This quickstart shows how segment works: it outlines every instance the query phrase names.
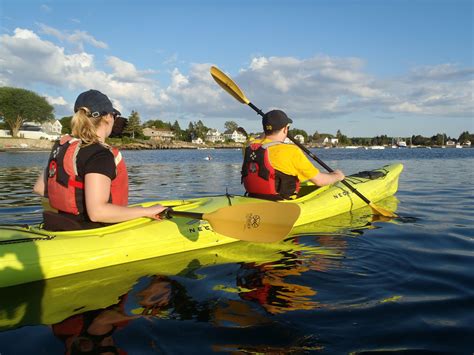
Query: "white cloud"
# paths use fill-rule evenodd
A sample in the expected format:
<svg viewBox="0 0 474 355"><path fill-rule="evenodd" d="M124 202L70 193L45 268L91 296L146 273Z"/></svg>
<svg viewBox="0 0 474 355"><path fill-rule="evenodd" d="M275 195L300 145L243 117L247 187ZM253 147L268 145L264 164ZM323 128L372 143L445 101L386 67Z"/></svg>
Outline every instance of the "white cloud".
<svg viewBox="0 0 474 355"><path fill-rule="evenodd" d="M112 74L115 79L119 81L130 82L139 82L148 81L151 80L146 77L155 72L151 70L142 71L138 71L133 64L120 59L119 57L110 56L107 60L107 64L112 68L113 72Z"/></svg>
<svg viewBox="0 0 474 355"><path fill-rule="evenodd" d="M84 45L87 44L91 45L97 48L106 49L109 47L105 42L100 41L96 39L91 35L84 31L77 30L70 33L66 31L61 31L52 27L39 23L38 25L40 28L40 33L50 35L58 39L63 42L65 41L72 44L80 51L84 51Z"/></svg>
<svg viewBox="0 0 474 355"><path fill-rule="evenodd" d="M48 95L44 95L44 96L48 102L52 105L57 106L67 106L68 104L68 102L61 96L57 97L53 97Z"/></svg>
<svg viewBox="0 0 474 355"><path fill-rule="evenodd" d="M41 11L45 12L46 13L50 13L52 11L51 7L47 6L49 5L43 4L40 7Z"/></svg>

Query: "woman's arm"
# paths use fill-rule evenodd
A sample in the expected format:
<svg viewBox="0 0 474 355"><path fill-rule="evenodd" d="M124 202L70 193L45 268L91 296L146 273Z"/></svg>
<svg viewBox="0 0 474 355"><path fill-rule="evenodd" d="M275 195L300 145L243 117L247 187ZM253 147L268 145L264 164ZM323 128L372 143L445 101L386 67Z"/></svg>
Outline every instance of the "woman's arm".
<svg viewBox="0 0 474 355"><path fill-rule="evenodd" d="M44 171L42 171L37 179L33 188L33 192L41 196L44 196L45 192L44 175Z"/></svg>
<svg viewBox="0 0 474 355"><path fill-rule="evenodd" d="M158 204L153 206L147 207L135 206L137 207L130 207L115 205L108 202L109 200L111 184L111 179L105 175L94 173L85 174L85 185L84 183L86 205L87 213L92 222L113 223L121 222L141 217L147 217L156 219L160 219L157 215L167 208Z"/></svg>

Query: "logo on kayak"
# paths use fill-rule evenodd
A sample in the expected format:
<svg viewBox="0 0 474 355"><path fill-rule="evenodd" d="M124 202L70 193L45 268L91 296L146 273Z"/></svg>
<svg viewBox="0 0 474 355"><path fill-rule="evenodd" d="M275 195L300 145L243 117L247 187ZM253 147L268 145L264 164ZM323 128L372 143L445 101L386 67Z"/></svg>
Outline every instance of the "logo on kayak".
<svg viewBox="0 0 474 355"><path fill-rule="evenodd" d="M350 191L342 190L344 191L333 194L333 198L336 199L344 197L349 195L350 193Z"/></svg>
<svg viewBox="0 0 474 355"><path fill-rule="evenodd" d="M249 229L253 228L257 228L260 226L261 220L260 216L251 213L246 215L246 228Z"/></svg>

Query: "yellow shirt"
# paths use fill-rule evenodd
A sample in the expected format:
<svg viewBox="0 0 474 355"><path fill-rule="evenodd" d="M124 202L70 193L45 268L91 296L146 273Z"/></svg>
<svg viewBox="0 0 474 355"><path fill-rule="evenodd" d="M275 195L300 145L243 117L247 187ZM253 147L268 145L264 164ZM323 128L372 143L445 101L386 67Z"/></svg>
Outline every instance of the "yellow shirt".
<svg viewBox="0 0 474 355"><path fill-rule="evenodd" d="M287 175L296 176L300 181L304 181L314 177L320 172L311 162L299 147L293 144L283 144L274 145L267 148L271 165L277 170ZM273 141L265 137L265 139L257 138L257 139L250 141L249 144L256 143L266 144Z"/></svg>

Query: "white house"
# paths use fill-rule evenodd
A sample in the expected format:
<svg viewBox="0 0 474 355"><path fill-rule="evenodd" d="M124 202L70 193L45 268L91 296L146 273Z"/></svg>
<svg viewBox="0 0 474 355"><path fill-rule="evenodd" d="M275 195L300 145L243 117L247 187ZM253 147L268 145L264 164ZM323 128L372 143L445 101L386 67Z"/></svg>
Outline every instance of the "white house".
<svg viewBox="0 0 474 355"><path fill-rule="evenodd" d="M21 127L18 133L19 138L39 139L43 139L54 140L59 139L61 135L62 125L58 120L45 122L41 124L34 122L25 122Z"/></svg>
<svg viewBox="0 0 474 355"><path fill-rule="evenodd" d="M209 129L207 133L206 134L206 141L212 142L213 143L220 142L224 142L225 138L224 137L218 130L219 129Z"/></svg>
<svg viewBox="0 0 474 355"><path fill-rule="evenodd" d="M199 136L197 139L193 139L192 142L192 143L197 144L204 144L204 142Z"/></svg>
<svg viewBox="0 0 474 355"><path fill-rule="evenodd" d="M300 144L304 144L304 136L300 134L298 134L294 136L294 139L298 141Z"/></svg>
<svg viewBox="0 0 474 355"><path fill-rule="evenodd" d="M229 131L224 132L224 137L227 139L232 140L237 143L244 143L246 142L246 138L243 134L236 130L235 129L232 133L229 129Z"/></svg>
<svg viewBox="0 0 474 355"><path fill-rule="evenodd" d="M62 125L59 120L55 120L53 121L49 121L45 122L40 126L42 127L42 131L51 135L57 135L57 136L61 135L62 127Z"/></svg>
<svg viewBox="0 0 474 355"><path fill-rule="evenodd" d="M316 144L322 146L337 145L338 143L338 138L326 137L322 138L320 138L316 140Z"/></svg>

